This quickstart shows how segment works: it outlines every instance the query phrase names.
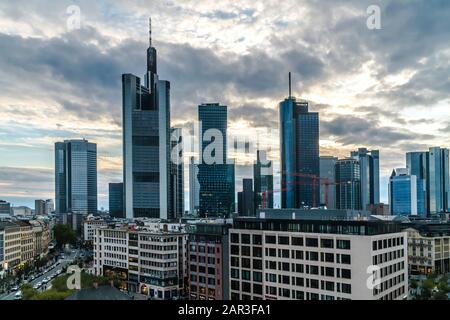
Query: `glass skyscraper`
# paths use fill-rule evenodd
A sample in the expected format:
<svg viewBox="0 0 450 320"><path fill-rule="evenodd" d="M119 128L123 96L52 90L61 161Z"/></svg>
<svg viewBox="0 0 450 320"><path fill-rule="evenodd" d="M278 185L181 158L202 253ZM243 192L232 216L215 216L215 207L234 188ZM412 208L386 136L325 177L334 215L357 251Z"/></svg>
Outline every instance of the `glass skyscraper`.
<svg viewBox="0 0 450 320"><path fill-rule="evenodd" d="M321 156L320 159L320 176L321 180L320 189L320 205L325 205L329 209L336 209L336 203L335 166L338 158L330 156Z"/></svg>
<svg viewBox="0 0 450 320"><path fill-rule="evenodd" d="M257 159L253 166L254 186L254 197L255 209L264 208L273 208L274 203L273 186L273 170L272 161L267 160L267 156L265 151L257 150Z"/></svg>
<svg viewBox="0 0 450 320"><path fill-rule="evenodd" d="M374 150L370 151L365 148L360 148L356 151L351 152L351 157L359 161L361 178L360 176L361 190L361 207L364 211L368 205L374 205L379 204L380 200L380 188L379 165L379 150Z"/></svg>
<svg viewBox="0 0 450 320"><path fill-rule="evenodd" d="M201 217L222 216L228 216L234 211L235 201L235 169L234 164L227 164L227 107L214 102L214 104L205 104L199 105L198 110L200 126L200 157L201 161L198 167L198 173L197 178L200 186L199 195L199 214ZM213 157L215 161L211 163ZM210 147L215 145L217 148Z"/></svg>
<svg viewBox="0 0 450 320"><path fill-rule="evenodd" d="M349 159L341 159L336 162L335 168L336 190L336 208L339 209L361 210L360 191L361 193L360 170L360 165L358 160L351 158Z"/></svg>
<svg viewBox="0 0 450 320"><path fill-rule="evenodd" d="M56 210L57 214L67 213L88 214L97 214L97 147L95 143L90 143L84 140L69 140L55 143L55 188Z"/></svg>
<svg viewBox="0 0 450 320"><path fill-rule="evenodd" d="M170 219L175 216L170 203L170 146L170 82L159 80L157 72L157 53L150 38L150 43L147 52L147 70L143 84L140 78L131 74L123 74L122 79L123 113L123 166L124 204L125 216L129 218L144 217Z"/></svg>
<svg viewBox="0 0 450 320"><path fill-rule="evenodd" d="M298 101L291 95L279 104L280 126L281 175L281 185L282 189L281 200L281 208L300 208L306 206L315 207L319 204L320 190L319 138L319 114L315 112L309 112L309 107L308 102L302 100Z"/></svg>
<svg viewBox="0 0 450 320"><path fill-rule="evenodd" d="M182 138L182 128L171 128L171 153L173 156L171 160L170 185L170 198L169 200L171 216L175 218L181 218L184 213L184 170Z"/></svg>
<svg viewBox="0 0 450 320"><path fill-rule="evenodd" d="M416 176L417 184L417 210L419 215L425 215L428 213L427 196L427 152L411 152L406 154L406 167L411 175Z"/></svg>
<svg viewBox="0 0 450 320"><path fill-rule="evenodd" d="M391 215L418 215L417 205L418 204L417 197L417 177L414 175L410 175L407 168L403 169L395 169L392 174L389 181L389 197L390 211Z"/></svg>
<svg viewBox="0 0 450 320"><path fill-rule="evenodd" d="M123 202L123 183L109 183L109 211L110 215L114 217L122 218L124 217Z"/></svg>

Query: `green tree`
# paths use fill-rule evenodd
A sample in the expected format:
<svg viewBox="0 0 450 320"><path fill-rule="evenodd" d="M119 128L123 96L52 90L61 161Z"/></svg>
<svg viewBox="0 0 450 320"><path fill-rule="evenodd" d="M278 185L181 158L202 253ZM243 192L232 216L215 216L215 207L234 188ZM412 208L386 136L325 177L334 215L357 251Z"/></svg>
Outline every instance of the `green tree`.
<svg viewBox="0 0 450 320"><path fill-rule="evenodd" d="M75 233L69 225L59 224L58 224L53 229L57 247L62 248L67 244L72 244L76 243L76 235Z"/></svg>
<svg viewBox="0 0 450 320"><path fill-rule="evenodd" d="M29 284L26 284L21 287L22 296L23 300L32 300L34 296L36 296L38 293L39 292L35 289Z"/></svg>

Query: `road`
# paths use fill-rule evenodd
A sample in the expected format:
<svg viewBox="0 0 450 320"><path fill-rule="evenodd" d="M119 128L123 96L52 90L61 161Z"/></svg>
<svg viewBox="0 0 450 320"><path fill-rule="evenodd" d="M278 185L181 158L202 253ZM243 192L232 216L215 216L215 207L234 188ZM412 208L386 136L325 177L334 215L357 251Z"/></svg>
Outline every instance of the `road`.
<svg viewBox="0 0 450 320"><path fill-rule="evenodd" d="M50 284L59 270L68 265L78 256L80 250L74 249L69 254L65 256L65 259L59 259L59 264L55 264L48 268L41 276L37 277L29 283L33 286L38 283L42 283L44 279L49 277L52 279L47 284L43 284L38 290L40 292L44 291L50 288ZM4 294L0 295L0 300L16 300L15 294L16 296L17 291L13 291L8 294Z"/></svg>

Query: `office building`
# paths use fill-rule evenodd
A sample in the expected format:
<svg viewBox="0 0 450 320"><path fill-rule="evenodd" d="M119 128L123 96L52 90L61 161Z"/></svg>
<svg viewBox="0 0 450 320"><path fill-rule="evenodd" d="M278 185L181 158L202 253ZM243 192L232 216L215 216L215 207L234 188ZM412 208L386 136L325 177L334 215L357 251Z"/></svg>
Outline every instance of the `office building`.
<svg viewBox="0 0 450 320"><path fill-rule="evenodd" d="M184 170L183 151L182 128L171 128L171 160L170 183L170 193L169 198L170 212L170 216L174 218L179 218L183 216L184 212Z"/></svg>
<svg viewBox="0 0 450 320"><path fill-rule="evenodd" d="M168 224L155 222L147 225L130 226L126 225L120 226L94 229L94 267L97 275L109 276L114 275L120 279L120 287L131 292L137 292L152 299L167 300L186 297L185 289L187 284L187 234L182 225L177 224L176 228L170 228Z"/></svg>
<svg viewBox="0 0 450 320"><path fill-rule="evenodd" d="M281 178L281 185L282 189L281 198L281 208L317 207L320 195L319 185L320 177L319 150L319 114L315 112L310 112L308 102L301 100L297 101L291 94L291 90L289 90L289 97L279 104L280 126ZM289 87L291 87L290 80Z"/></svg>
<svg viewBox="0 0 450 320"><path fill-rule="evenodd" d="M52 199L48 199L46 200L45 201L45 214L47 215L53 213L55 211L55 207L54 202Z"/></svg>
<svg viewBox="0 0 450 320"><path fill-rule="evenodd" d="M111 216L119 218L124 217L124 210L123 183L109 183L109 212Z"/></svg>
<svg viewBox="0 0 450 320"><path fill-rule="evenodd" d="M151 35L147 52L147 69L144 84L138 76L130 74L122 74L123 120L123 167L124 203L125 217L130 218L145 217L167 219L172 219L169 200L170 188L170 82L160 80L157 71L157 50L152 46Z"/></svg>
<svg viewBox="0 0 450 320"><path fill-rule="evenodd" d="M391 175L389 181L389 186L388 191L389 197L390 211L391 215L418 215L417 206L417 177L410 174L407 168L394 169Z"/></svg>
<svg viewBox="0 0 450 320"><path fill-rule="evenodd" d="M44 215L45 213L46 204L44 200L35 200L35 215Z"/></svg>
<svg viewBox="0 0 450 320"><path fill-rule="evenodd" d="M412 175L416 176L417 182L417 210L419 215L427 215L428 211L427 194L427 166L428 160L427 152L411 152L406 154L406 166L410 173Z"/></svg>
<svg viewBox="0 0 450 320"><path fill-rule="evenodd" d="M11 209L11 204L9 202L2 200L0 200L0 217L5 217L10 216L12 212Z"/></svg>
<svg viewBox="0 0 450 320"><path fill-rule="evenodd" d="M81 214L97 214L97 147L95 143L91 143L84 139L82 140L67 140L55 143L55 188L56 210L57 214L67 213L71 212Z"/></svg>
<svg viewBox="0 0 450 320"><path fill-rule="evenodd" d="M336 209L336 190L335 167L338 158L331 156L321 156L320 159L320 205L328 208L329 209Z"/></svg>
<svg viewBox="0 0 450 320"><path fill-rule="evenodd" d="M235 198L235 167L233 161L227 161L227 107L216 103L199 105L198 110L201 139L200 144L201 160L198 166L198 173L197 178L200 186L199 197L199 215L202 217L219 217L228 216L234 212Z"/></svg>
<svg viewBox="0 0 450 320"><path fill-rule="evenodd" d="M449 149L445 149L438 147L433 147L428 151L427 184L427 199L429 211L430 214L435 214L449 211L449 181L450 177L449 164Z"/></svg>
<svg viewBox="0 0 450 320"><path fill-rule="evenodd" d="M31 208L24 206L21 206L17 207L11 207L11 209L12 215L16 217L19 216L25 217L34 215L33 214L33 212Z"/></svg>
<svg viewBox="0 0 450 320"><path fill-rule="evenodd" d="M364 208L370 204L378 204L380 201L380 176L379 161L380 155L379 150L373 150L371 151L365 148L360 148L356 151L351 152L351 157L359 161L360 170L361 202L361 207Z"/></svg>
<svg viewBox="0 0 450 320"><path fill-rule="evenodd" d="M4 230L4 263L3 265L5 270L11 271L18 267L21 262L21 229L19 225L15 223L9 222L0 222L0 230Z"/></svg>
<svg viewBox="0 0 450 320"><path fill-rule="evenodd" d="M192 215L197 215L199 208L199 197L200 187L197 176L198 176L198 167L196 163L195 165L195 158L191 156L189 166L189 203L190 207L189 212Z"/></svg>
<svg viewBox="0 0 450 320"><path fill-rule="evenodd" d="M103 217L88 215L89 216L85 217L82 223L83 231L83 240L85 244L93 244L94 236L94 230L97 228L103 227L107 227L108 223Z"/></svg>
<svg viewBox="0 0 450 320"><path fill-rule="evenodd" d="M252 179L243 179L243 191L238 193L238 215L241 216L254 216L255 214L254 200L253 181Z"/></svg>
<svg viewBox="0 0 450 320"><path fill-rule="evenodd" d="M257 150L257 159L253 166L254 188L255 205L255 209L266 208L273 208L274 204L273 175L273 162L267 159L267 155L265 151Z"/></svg>
<svg viewBox="0 0 450 320"><path fill-rule="evenodd" d="M341 159L336 162L335 168L336 190L336 209L341 209L362 210L360 193L361 191L360 180L360 165L358 160L351 158L346 159Z"/></svg>
<svg viewBox="0 0 450 320"><path fill-rule="evenodd" d="M231 226L231 221L219 219L210 221L199 221L188 226L189 241L188 252L189 266L188 270L189 274L188 280L189 296L189 300L229 300L229 240L228 231Z"/></svg>
<svg viewBox="0 0 450 320"><path fill-rule="evenodd" d="M407 297L408 289L407 234L401 231L398 223L380 221L332 220L310 219L300 216L281 217L276 214L272 216L266 212L264 217L254 218L238 218L234 220L233 227L230 231L230 300L399 300ZM370 274L373 278L368 287Z"/></svg>

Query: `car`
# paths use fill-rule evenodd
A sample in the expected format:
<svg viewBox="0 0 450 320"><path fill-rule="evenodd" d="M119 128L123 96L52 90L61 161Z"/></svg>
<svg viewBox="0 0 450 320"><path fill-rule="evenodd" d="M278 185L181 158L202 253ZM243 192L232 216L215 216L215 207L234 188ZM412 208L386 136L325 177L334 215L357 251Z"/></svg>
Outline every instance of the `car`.
<svg viewBox="0 0 450 320"><path fill-rule="evenodd" d="M45 278L42 280L42 284L46 284L48 282L47 278Z"/></svg>
<svg viewBox="0 0 450 320"><path fill-rule="evenodd" d="M34 285L33 288L34 289L36 290L40 288L40 283L38 283Z"/></svg>
<svg viewBox="0 0 450 320"><path fill-rule="evenodd" d="M10 289L13 291L18 291L19 289L19 287L18 286L14 286Z"/></svg>
<svg viewBox="0 0 450 320"><path fill-rule="evenodd" d="M42 286L42 282L39 282L35 285L39 288Z"/></svg>
<svg viewBox="0 0 450 320"><path fill-rule="evenodd" d="M31 281L35 280L35 276L33 274L30 278L30 282Z"/></svg>
<svg viewBox="0 0 450 320"><path fill-rule="evenodd" d="M21 291L18 291L15 295L15 299L17 300L21 300L22 299L22 295Z"/></svg>

